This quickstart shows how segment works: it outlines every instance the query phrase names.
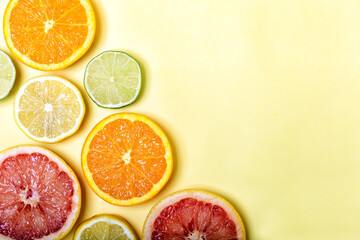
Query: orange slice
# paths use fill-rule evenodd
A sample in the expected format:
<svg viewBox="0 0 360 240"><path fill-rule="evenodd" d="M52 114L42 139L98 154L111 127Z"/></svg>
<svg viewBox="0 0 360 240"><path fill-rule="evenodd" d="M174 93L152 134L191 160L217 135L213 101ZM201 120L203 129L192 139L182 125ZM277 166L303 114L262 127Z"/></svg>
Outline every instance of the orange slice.
<svg viewBox="0 0 360 240"><path fill-rule="evenodd" d="M70 65L80 58L89 48L94 38L95 32L95 16L89 0L10 0L4 15L3 25L5 40L11 52L21 61L30 67L42 70L55 70L62 69Z"/></svg>
<svg viewBox="0 0 360 240"><path fill-rule="evenodd" d="M110 116L104 119L94 127L86 139L82 151L82 166L85 177L90 186L98 196L112 204L125 206L138 204L150 199L156 195L164 186L170 177L172 171L173 163L171 148L168 140L166 136L159 126L149 119L139 114L127 113L119 113Z"/></svg>

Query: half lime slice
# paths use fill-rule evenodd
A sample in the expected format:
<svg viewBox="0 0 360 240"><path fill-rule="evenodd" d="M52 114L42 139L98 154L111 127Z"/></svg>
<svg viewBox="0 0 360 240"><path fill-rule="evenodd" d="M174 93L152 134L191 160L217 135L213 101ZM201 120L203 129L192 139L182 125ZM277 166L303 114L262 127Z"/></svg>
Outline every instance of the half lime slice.
<svg viewBox="0 0 360 240"><path fill-rule="evenodd" d="M8 55L4 52L0 50L0 100L6 98L4 97L8 96L14 84L16 76L16 70L13 63Z"/></svg>
<svg viewBox="0 0 360 240"><path fill-rule="evenodd" d="M119 51L106 51L93 58L86 67L84 81L85 90L93 101L99 106L105 108L120 108L130 104L135 101L139 94L141 87L141 70L137 61L127 53Z"/></svg>

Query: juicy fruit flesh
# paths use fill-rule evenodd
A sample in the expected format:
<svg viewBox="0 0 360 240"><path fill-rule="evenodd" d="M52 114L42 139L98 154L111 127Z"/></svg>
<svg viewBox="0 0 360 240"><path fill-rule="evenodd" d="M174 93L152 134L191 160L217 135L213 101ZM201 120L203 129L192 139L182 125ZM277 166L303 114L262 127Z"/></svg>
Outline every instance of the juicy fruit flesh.
<svg viewBox="0 0 360 240"><path fill-rule="evenodd" d="M109 107L130 102L136 97L139 91L141 78L139 65L135 60L126 54L119 52L105 52L90 62L87 68L86 77L86 85L88 93L100 104Z"/></svg>
<svg viewBox="0 0 360 240"><path fill-rule="evenodd" d="M229 217L225 210L219 206L192 198L185 198L172 205L166 207L155 220L151 237L152 240L196 240L237 240L237 229L235 224Z"/></svg>
<svg viewBox="0 0 360 240"><path fill-rule="evenodd" d="M129 240L132 239L128 237L121 226L114 224L109 224L109 223L105 221L101 221L94 224L90 227L86 229L81 233L80 240L96 239L123 240Z"/></svg>
<svg viewBox="0 0 360 240"><path fill-rule="evenodd" d="M9 21L10 27L10 36L15 48L34 62L42 64L54 64L62 62L75 53L84 43L88 34L87 17L85 9L80 3L80 0L65 0L61 1L55 0L18 0L17 4L12 10Z"/></svg>
<svg viewBox="0 0 360 240"><path fill-rule="evenodd" d="M10 63L8 58L4 53L0 51L0 99L7 95L10 90L12 87L15 73L15 69L11 62Z"/></svg>
<svg viewBox="0 0 360 240"><path fill-rule="evenodd" d="M132 121L125 119L117 119L105 125L103 129L94 136L90 144L90 150L87 155L87 160L89 169L96 184L102 191L117 199L126 200L136 197L140 197L146 194L152 189L153 185L157 183L162 179L167 167L167 163L165 157L165 148L161 139L150 126L143 122L139 121Z"/></svg>
<svg viewBox="0 0 360 240"><path fill-rule="evenodd" d="M81 113L81 108L77 96L74 91L61 82L46 80L42 82L38 81L27 86L19 101L19 111L18 116L21 123L30 133L30 134L39 138L46 138L51 139L59 136L64 133L68 132L73 129L79 116Z"/></svg>
<svg viewBox="0 0 360 240"><path fill-rule="evenodd" d="M52 161L45 155L38 153L20 154L12 156L4 160L0 167L0 234L19 240L24 240L37 239L58 231L62 228L67 219L67 217L71 212L72 206L72 202L71 198L74 194L73 181L66 172L60 170L56 163Z"/></svg>

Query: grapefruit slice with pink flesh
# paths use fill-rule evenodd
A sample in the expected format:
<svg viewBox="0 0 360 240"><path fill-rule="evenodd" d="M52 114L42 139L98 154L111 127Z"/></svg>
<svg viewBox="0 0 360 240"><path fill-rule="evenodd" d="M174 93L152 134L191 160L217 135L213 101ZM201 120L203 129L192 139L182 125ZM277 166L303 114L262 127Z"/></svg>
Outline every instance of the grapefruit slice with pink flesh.
<svg viewBox="0 0 360 240"><path fill-rule="evenodd" d="M33 146L19 146L5 150L0 153L0 239L6 239L27 240L40 239L44 240L53 239L61 239L70 231L79 216L81 204L81 193L80 186L75 174L67 164L59 157L50 151L44 148Z"/></svg>
<svg viewBox="0 0 360 240"><path fill-rule="evenodd" d="M184 190L173 194L161 200L153 207L148 215L143 228L143 239L146 240L232 240L246 240L244 226L240 217L236 210L233 208L231 204L221 197L215 194L198 190Z"/></svg>

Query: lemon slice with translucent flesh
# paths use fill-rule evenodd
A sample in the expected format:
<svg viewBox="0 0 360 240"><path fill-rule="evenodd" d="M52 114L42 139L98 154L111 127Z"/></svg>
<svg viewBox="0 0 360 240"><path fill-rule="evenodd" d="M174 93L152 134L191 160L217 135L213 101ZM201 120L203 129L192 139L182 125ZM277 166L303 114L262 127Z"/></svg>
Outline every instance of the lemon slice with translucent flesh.
<svg viewBox="0 0 360 240"><path fill-rule="evenodd" d="M118 216L108 215L105 214L101 215L97 215L87 220L80 224L75 233L73 239L76 240L101 239L104 240L136 240L138 239L134 231L130 225L122 218Z"/></svg>
<svg viewBox="0 0 360 240"><path fill-rule="evenodd" d="M16 71L14 66L9 56L4 52L0 50L0 100L6 97L10 92L14 84L16 76Z"/></svg>
<svg viewBox="0 0 360 240"><path fill-rule="evenodd" d="M16 97L14 105L14 114L15 120L20 129L29 137L35 141L51 143L60 141L76 132L80 126L85 112L85 106L81 95L78 89L71 83L63 78L52 76L42 76L33 78L26 82L19 90Z"/></svg>
<svg viewBox="0 0 360 240"><path fill-rule="evenodd" d="M141 85L141 70L137 61L126 53L118 51L106 51L92 59L86 67L84 81L85 90L93 101L99 106L105 108L119 108L130 104L135 101L140 91Z"/></svg>

